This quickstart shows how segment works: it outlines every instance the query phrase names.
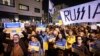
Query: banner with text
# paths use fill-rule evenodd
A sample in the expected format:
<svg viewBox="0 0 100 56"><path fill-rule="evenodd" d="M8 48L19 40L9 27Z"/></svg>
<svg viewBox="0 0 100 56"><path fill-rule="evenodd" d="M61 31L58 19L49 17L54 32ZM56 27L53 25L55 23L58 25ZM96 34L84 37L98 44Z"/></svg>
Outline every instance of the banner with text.
<svg viewBox="0 0 100 56"><path fill-rule="evenodd" d="M65 25L76 23L87 22L100 22L100 1L93 1L91 2L90 2L83 4L72 7L67 8L60 10L61 17L64 24Z"/></svg>

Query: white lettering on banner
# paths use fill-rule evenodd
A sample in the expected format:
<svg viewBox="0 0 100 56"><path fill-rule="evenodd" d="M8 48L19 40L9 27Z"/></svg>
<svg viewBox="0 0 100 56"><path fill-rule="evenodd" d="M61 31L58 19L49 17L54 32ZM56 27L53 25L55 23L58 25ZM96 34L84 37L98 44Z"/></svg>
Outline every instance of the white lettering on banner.
<svg viewBox="0 0 100 56"><path fill-rule="evenodd" d="M100 2L96 1L93 1L91 2L79 5L72 7L60 10L60 15L61 13L62 20L64 24L65 25L75 23L88 22L100 22Z"/></svg>

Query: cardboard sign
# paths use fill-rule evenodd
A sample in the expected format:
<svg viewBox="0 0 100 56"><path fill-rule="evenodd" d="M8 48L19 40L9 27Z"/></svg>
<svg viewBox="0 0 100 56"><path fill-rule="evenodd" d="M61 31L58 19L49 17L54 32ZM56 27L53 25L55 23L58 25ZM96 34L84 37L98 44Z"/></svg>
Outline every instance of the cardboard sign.
<svg viewBox="0 0 100 56"><path fill-rule="evenodd" d="M21 27L21 24L19 22L13 23L15 22L10 22L8 23L4 23L4 28L17 28Z"/></svg>
<svg viewBox="0 0 100 56"><path fill-rule="evenodd" d="M30 45L28 49L33 49L31 50L39 51L39 46L32 46Z"/></svg>
<svg viewBox="0 0 100 56"><path fill-rule="evenodd" d="M23 38L22 32L21 34L22 30L21 23L19 22L11 22L7 23L4 23L4 27L6 31L6 33L10 33L10 39L14 39L12 38L14 34L19 34L21 38L22 36Z"/></svg>
<svg viewBox="0 0 100 56"><path fill-rule="evenodd" d="M30 41L29 44L29 45L28 49L36 51L39 51L40 50L40 46L39 42L34 42Z"/></svg>

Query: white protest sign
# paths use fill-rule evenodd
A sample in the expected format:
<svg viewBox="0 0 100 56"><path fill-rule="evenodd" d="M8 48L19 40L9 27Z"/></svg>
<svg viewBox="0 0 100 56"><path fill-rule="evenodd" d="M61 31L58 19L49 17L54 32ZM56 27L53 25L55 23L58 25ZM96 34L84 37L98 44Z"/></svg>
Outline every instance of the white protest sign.
<svg viewBox="0 0 100 56"><path fill-rule="evenodd" d="M98 24L96 25L100 27L100 24Z"/></svg>
<svg viewBox="0 0 100 56"><path fill-rule="evenodd" d="M60 15L61 13L62 20L65 26L66 25L75 23L88 22L100 22L100 1L93 1L91 2L90 2L83 4L72 7L67 8L60 10Z"/></svg>
<svg viewBox="0 0 100 56"><path fill-rule="evenodd" d="M96 24L92 24L94 25L91 25L91 29L96 30L97 29L97 25Z"/></svg>

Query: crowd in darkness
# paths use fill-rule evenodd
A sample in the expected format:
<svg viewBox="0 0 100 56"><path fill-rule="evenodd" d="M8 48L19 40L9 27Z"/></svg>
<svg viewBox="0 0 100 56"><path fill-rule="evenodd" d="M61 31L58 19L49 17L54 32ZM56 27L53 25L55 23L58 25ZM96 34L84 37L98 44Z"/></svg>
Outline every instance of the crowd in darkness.
<svg viewBox="0 0 100 56"><path fill-rule="evenodd" d="M0 28L0 56L100 56L100 28L98 25L97 29L91 29L90 25L85 26L81 25L76 25L62 26L50 25L46 26L46 29L44 30L39 30L35 25L33 26L24 27L26 28L22 31L23 36L22 38L19 34L15 34L11 37L13 37L13 39L10 39L10 34L6 33L6 30L2 28Z"/></svg>

